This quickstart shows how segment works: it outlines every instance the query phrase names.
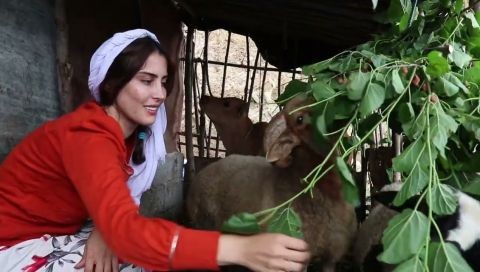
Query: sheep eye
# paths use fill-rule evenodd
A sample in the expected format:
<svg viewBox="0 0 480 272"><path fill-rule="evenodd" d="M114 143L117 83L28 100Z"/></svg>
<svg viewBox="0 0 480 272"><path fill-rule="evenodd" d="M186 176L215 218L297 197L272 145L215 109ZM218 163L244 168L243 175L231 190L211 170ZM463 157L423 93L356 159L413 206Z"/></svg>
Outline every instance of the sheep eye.
<svg viewBox="0 0 480 272"><path fill-rule="evenodd" d="M229 107L230 104L229 101L226 101L222 104L226 107Z"/></svg>
<svg viewBox="0 0 480 272"><path fill-rule="evenodd" d="M296 123L299 125L303 124L303 116L298 116L296 120Z"/></svg>

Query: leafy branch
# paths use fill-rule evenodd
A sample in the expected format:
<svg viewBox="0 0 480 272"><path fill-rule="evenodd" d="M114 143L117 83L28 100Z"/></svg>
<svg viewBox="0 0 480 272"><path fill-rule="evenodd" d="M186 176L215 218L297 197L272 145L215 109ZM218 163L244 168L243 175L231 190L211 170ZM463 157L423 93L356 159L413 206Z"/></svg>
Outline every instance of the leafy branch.
<svg viewBox="0 0 480 272"><path fill-rule="evenodd" d="M403 186L394 199L394 205L401 205L410 199L417 198L414 209L405 209L390 221L382 239L384 251L379 258L384 262L397 265L396 271L438 271L440 266L443 271L472 271L457 249L443 237L436 220L440 216L453 213L458 205L456 190L480 197L480 154L478 150L480 137L480 16L464 5L464 0L435 0L425 1L393 0L383 17L390 30L353 49L342 52L326 60L304 67L303 72L307 80L292 80L277 100L280 106L298 93L307 93L316 100L309 106L314 114L311 125L319 136L318 143L334 143L323 161L304 178L305 188L283 203L269 209L252 214L248 218L257 225L282 225L281 232L297 236L300 220L291 209L291 204L300 196L311 192L329 171L338 171L342 179L344 198L352 204L358 204L358 190L350 168L344 161L354 152L370 142L375 130L382 124L386 124L396 133L404 135L403 152L392 160L392 170L401 174ZM350 146L345 146L347 133L352 131ZM289 222L280 224L281 219ZM371 1L375 7L378 1ZM432 235L440 237L433 240Z"/></svg>

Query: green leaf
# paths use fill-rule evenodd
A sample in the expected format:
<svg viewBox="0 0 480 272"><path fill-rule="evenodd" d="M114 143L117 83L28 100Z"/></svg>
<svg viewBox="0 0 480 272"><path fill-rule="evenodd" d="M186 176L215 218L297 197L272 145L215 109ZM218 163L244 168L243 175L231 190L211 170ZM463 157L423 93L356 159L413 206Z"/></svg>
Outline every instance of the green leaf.
<svg viewBox="0 0 480 272"><path fill-rule="evenodd" d="M402 93L404 89L405 89L401 79L399 75L399 70L397 69L392 71L392 84L394 88L395 92L399 93L398 94Z"/></svg>
<svg viewBox="0 0 480 272"><path fill-rule="evenodd" d="M427 117L425 111L421 111L419 115L414 119L407 123L402 123L402 128L406 135L411 139L415 139L421 136L425 128L427 119L425 118Z"/></svg>
<svg viewBox="0 0 480 272"><path fill-rule="evenodd" d="M409 24L413 9L412 8L412 2L410 1L400 0L404 14L402 16L398 25L400 33L401 32L402 32L410 26Z"/></svg>
<svg viewBox="0 0 480 272"><path fill-rule="evenodd" d="M415 256L397 266L393 271L394 272L421 272L425 271L425 267L422 260L416 256Z"/></svg>
<svg viewBox="0 0 480 272"><path fill-rule="evenodd" d="M447 39L455 31L456 27L458 24L458 20L456 17L452 16L451 17L450 16L444 24L443 22L442 28L436 34L443 38ZM451 0L447 0L449 1Z"/></svg>
<svg viewBox="0 0 480 272"><path fill-rule="evenodd" d="M372 6L374 10L376 9L378 2L378 0L372 0Z"/></svg>
<svg viewBox="0 0 480 272"><path fill-rule="evenodd" d="M329 100L316 105L311 108L311 110L312 114L311 114L313 122L314 122L318 125L322 124L325 128L324 134L327 133L329 126L334 122L334 118L336 110L336 104L334 100Z"/></svg>
<svg viewBox="0 0 480 272"><path fill-rule="evenodd" d="M427 260L430 271L455 272L473 272L473 270L466 262L459 251L457 247L452 244L448 242L441 243L437 242L431 242L429 246L428 260Z"/></svg>
<svg viewBox="0 0 480 272"><path fill-rule="evenodd" d="M464 108L465 102L465 100L460 97L456 97L453 102L453 105L458 108Z"/></svg>
<svg viewBox="0 0 480 272"><path fill-rule="evenodd" d="M434 78L439 77L451 70L447 60L443 57L441 52L437 51L431 51L427 56L429 63L426 71L430 76Z"/></svg>
<svg viewBox="0 0 480 272"><path fill-rule="evenodd" d="M464 3L462 2L465 0L457 0L455 1L454 10L456 14L460 14L464 7Z"/></svg>
<svg viewBox="0 0 480 272"><path fill-rule="evenodd" d="M396 1L390 1L390 4L387 11L387 17L389 20L389 22L394 23L394 24L400 21L405 12L403 6L400 1L394 0Z"/></svg>
<svg viewBox="0 0 480 272"><path fill-rule="evenodd" d="M369 58L373 58L371 57L376 56L374 55L376 54L371 51L366 49L362 49L361 48L357 49L360 50L360 55L361 53L364 57Z"/></svg>
<svg viewBox="0 0 480 272"><path fill-rule="evenodd" d="M479 65L476 61L474 65L474 66L466 70L465 69L464 79L465 81L474 83L480 85L480 63Z"/></svg>
<svg viewBox="0 0 480 272"><path fill-rule="evenodd" d="M317 74L323 71L328 69L329 66L332 61L331 59L329 59L309 65L302 67L302 72L303 74L308 76Z"/></svg>
<svg viewBox="0 0 480 272"><path fill-rule="evenodd" d="M371 60L374 66L375 67L377 68L382 66L387 63L390 59L386 56L382 54L378 54L371 57Z"/></svg>
<svg viewBox="0 0 480 272"><path fill-rule="evenodd" d="M451 58L456 65L461 68L463 68L465 67L471 62L472 58L469 54L468 54L456 49L455 48L451 55Z"/></svg>
<svg viewBox="0 0 480 272"><path fill-rule="evenodd" d="M354 100L359 100L363 97L364 91L370 79L370 72L365 73L361 72L354 72L350 74L349 79L347 86L347 91L348 89L347 95L349 99Z"/></svg>
<svg viewBox="0 0 480 272"><path fill-rule="evenodd" d="M396 157L392 160L393 164L393 168L395 171L402 172L410 173L414 168L417 163L421 158L422 155L425 151L427 147L425 142L419 137L415 142L411 143L400 155Z"/></svg>
<svg viewBox="0 0 480 272"><path fill-rule="evenodd" d="M419 51L424 49L433 39L434 37L434 33L432 32L430 33L426 33L420 36L414 44L414 48Z"/></svg>
<svg viewBox="0 0 480 272"><path fill-rule="evenodd" d="M479 25L476 18L475 17L474 13L471 11L467 11L469 12L465 12L464 15L470 22L472 27L475 28L479 28Z"/></svg>
<svg viewBox="0 0 480 272"><path fill-rule="evenodd" d="M415 116L415 113L413 109L412 104L408 102L408 103L401 104L399 107L398 116L398 120L402 123L407 123L413 120Z"/></svg>
<svg viewBox="0 0 480 272"><path fill-rule="evenodd" d="M334 119L337 120L350 119L353 115L357 106L357 103L348 99L347 97L343 96L335 98L335 105L336 107Z"/></svg>
<svg viewBox="0 0 480 272"><path fill-rule="evenodd" d="M393 264L397 264L411 257L418 252L425 242L428 232L428 218L420 212L409 209L406 209L389 221L388 226L383 233L382 242L384 249L383 253L379 257L380 260L386 263Z"/></svg>
<svg viewBox="0 0 480 272"><path fill-rule="evenodd" d="M469 154L468 157L463 161L461 161L456 164L455 164L453 168L458 171L467 172L480 172L480 152L478 152L473 154L470 156Z"/></svg>
<svg viewBox="0 0 480 272"><path fill-rule="evenodd" d="M464 188L471 184L475 182L480 182L480 176L476 173L471 173L456 171L452 171L450 175L446 179L442 180L443 183L451 186L459 190L464 190Z"/></svg>
<svg viewBox="0 0 480 272"><path fill-rule="evenodd" d="M303 238L302 225L301 219L298 215L292 208L289 207L284 209L280 212L277 211L267 227L267 232L277 233L281 233L292 237L299 238Z"/></svg>
<svg viewBox="0 0 480 272"><path fill-rule="evenodd" d="M376 83L373 83L369 85L368 86L359 108L360 113L364 115L367 115L379 108L383 103L385 99L385 89L380 85Z"/></svg>
<svg viewBox="0 0 480 272"><path fill-rule="evenodd" d="M230 233L247 234L254 234L260 232L260 228L256 218L253 214L249 213L240 213L232 216L223 224L221 228L222 232Z"/></svg>
<svg viewBox="0 0 480 272"><path fill-rule="evenodd" d="M435 214L442 215L446 215L454 213L458 204L458 200L454 192L450 186L441 183L437 183L433 185L431 192L431 197L427 197L427 202L432 209Z"/></svg>
<svg viewBox="0 0 480 272"><path fill-rule="evenodd" d="M478 36L473 36L469 37L466 43L468 49L471 54L478 58L480 49L480 35Z"/></svg>
<svg viewBox="0 0 480 272"><path fill-rule="evenodd" d="M287 101L288 100L293 97L300 93L306 92L308 84L299 80L293 79L295 80L290 81L285 88L285 90L275 101L281 105L285 105Z"/></svg>
<svg viewBox="0 0 480 272"><path fill-rule="evenodd" d="M429 178L429 174L427 170L418 163L417 162L412 170L406 178L403 186L394 199L393 204L396 206L401 206L407 200L411 197L418 194L425 188L428 183Z"/></svg>
<svg viewBox="0 0 480 272"><path fill-rule="evenodd" d="M308 77L309 79L308 83L310 83L310 84L315 80L319 80L325 82L331 81L332 79L336 74L336 73L329 71L324 71L319 73L318 73Z"/></svg>
<svg viewBox="0 0 480 272"><path fill-rule="evenodd" d="M458 126L455 120L449 115L445 113L439 103L434 105L434 109L432 112L432 116L430 119L430 135L432 142L439 152L442 157L445 158L445 148L447 144L449 136L457 130Z"/></svg>
<svg viewBox="0 0 480 272"><path fill-rule="evenodd" d="M314 98L318 101L329 98L336 94L336 93L330 86L323 82L319 80L315 81L316 82L311 83L311 87L313 94Z"/></svg>
<svg viewBox="0 0 480 272"><path fill-rule="evenodd" d="M380 121L383 117L377 113L376 113L369 115L359 123L357 131L358 137L362 138L370 131L378 126Z"/></svg>
<svg viewBox="0 0 480 272"><path fill-rule="evenodd" d="M316 119L315 123L317 130L322 137L324 137L324 135L328 134L327 123L325 118L325 114L319 114L317 118Z"/></svg>
<svg viewBox="0 0 480 272"><path fill-rule="evenodd" d="M343 194L347 202L351 203L354 206L358 206L360 202L359 201L359 194L358 189L355 182L350 170L348 166L341 157L337 157L336 160L336 165L342 179L342 188Z"/></svg>
<svg viewBox="0 0 480 272"><path fill-rule="evenodd" d="M459 120L464 128L469 131L472 132L477 140L480 141L480 118L476 116L464 115L462 115L459 119Z"/></svg>
<svg viewBox="0 0 480 272"><path fill-rule="evenodd" d="M436 81L435 86L434 84L436 90L438 90L439 94L441 94L449 97L454 95L457 94L460 89L460 88L451 82L442 77L441 77Z"/></svg>
<svg viewBox="0 0 480 272"><path fill-rule="evenodd" d="M331 62L328 68L333 71L335 71L341 73L345 73L355 69L358 69L359 65L357 59L351 55L349 55L343 58L339 58L334 61Z"/></svg>
<svg viewBox="0 0 480 272"><path fill-rule="evenodd" d="M480 196L480 175L479 177L477 173L477 178L468 183L465 187L462 188L462 191L466 193L472 194L478 196Z"/></svg>
<svg viewBox="0 0 480 272"><path fill-rule="evenodd" d="M447 73L442 77L447 80L453 84L458 87L467 94L469 93L468 88L464 85L462 81L452 73Z"/></svg>

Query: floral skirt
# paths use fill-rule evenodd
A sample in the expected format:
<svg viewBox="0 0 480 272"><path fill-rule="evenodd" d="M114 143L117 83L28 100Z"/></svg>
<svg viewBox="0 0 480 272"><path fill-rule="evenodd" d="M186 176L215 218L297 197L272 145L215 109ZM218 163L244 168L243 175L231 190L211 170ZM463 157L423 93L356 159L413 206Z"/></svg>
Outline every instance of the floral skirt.
<svg viewBox="0 0 480 272"><path fill-rule="evenodd" d="M4 247L0 246L0 272L38 272L42 271L49 272L60 272L83 271L83 269L75 269L74 266L82 259L85 244L92 230L93 226L91 223L87 223L78 233L72 235L56 236L45 235L40 238L28 240L10 247ZM120 266L120 272L139 272L148 271L131 264L122 263Z"/></svg>

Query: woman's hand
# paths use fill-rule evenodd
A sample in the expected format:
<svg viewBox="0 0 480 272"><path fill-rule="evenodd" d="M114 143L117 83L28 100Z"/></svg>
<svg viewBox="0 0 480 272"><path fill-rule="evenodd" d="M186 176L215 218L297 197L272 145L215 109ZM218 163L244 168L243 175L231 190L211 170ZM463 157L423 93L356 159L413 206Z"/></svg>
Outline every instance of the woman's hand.
<svg viewBox="0 0 480 272"><path fill-rule="evenodd" d="M280 234L268 233L263 233L251 236L223 235L220 238L217 259L219 265L237 264L245 266L255 271L289 271L294 272L299 271L304 271L310 258L310 254L307 243L305 241Z"/></svg>
<svg viewBox="0 0 480 272"><path fill-rule="evenodd" d="M114 254L108 247L99 233L95 227L91 233L86 243L84 253L82 259L75 266L76 269L81 268L85 268L84 271L87 272L119 272L119 266L117 257Z"/></svg>

